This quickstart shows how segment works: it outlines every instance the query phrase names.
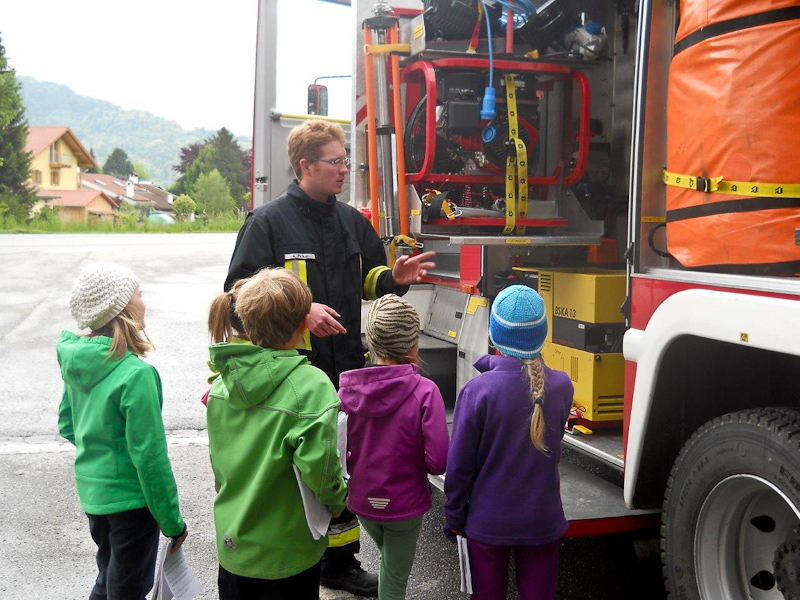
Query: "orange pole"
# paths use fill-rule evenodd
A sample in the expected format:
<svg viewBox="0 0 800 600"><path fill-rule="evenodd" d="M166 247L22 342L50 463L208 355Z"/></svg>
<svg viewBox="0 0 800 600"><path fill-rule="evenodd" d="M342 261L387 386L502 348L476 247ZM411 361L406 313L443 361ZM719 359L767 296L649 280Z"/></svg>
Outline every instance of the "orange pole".
<svg viewBox="0 0 800 600"><path fill-rule="evenodd" d="M401 105L401 96L400 92L401 84L399 64L399 56L390 54L393 89L393 111L396 146L397 164L398 202L400 225L400 234L409 236L409 217L406 190L406 168L404 150L404 140L403 117ZM389 44L398 44L398 28L395 24L389 32Z"/></svg>
<svg viewBox="0 0 800 600"><path fill-rule="evenodd" d="M380 237L380 225L378 179L376 126L375 122L376 116L374 81L374 68L372 55L365 52L365 83L367 102L367 121L366 125L368 137L368 170L369 176L371 221L373 227ZM366 26L364 32L365 49L372 44L372 31Z"/></svg>

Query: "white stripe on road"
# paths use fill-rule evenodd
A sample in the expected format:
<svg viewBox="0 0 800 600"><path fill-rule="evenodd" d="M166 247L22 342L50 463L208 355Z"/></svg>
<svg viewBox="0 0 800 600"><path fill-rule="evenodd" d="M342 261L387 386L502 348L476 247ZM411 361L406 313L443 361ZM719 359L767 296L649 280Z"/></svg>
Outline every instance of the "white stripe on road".
<svg viewBox="0 0 800 600"><path fill-rule="evenodd" d="M57 436L38 436L0 438L0 455L39 454L74 452L74 445ZM208 445L208 438L206 430L177 430L167 434L167 442L169 446Z"/></svg>

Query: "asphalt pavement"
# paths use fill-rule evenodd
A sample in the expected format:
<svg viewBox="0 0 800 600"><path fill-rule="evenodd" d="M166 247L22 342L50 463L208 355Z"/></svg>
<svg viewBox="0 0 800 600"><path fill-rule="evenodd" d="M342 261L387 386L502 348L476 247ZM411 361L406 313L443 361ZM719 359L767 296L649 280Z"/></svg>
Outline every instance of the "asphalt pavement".
<svg viewBox="0 0 800 600"><path fill-rule="evenodd" d="M205 326L208 304L221 289L236 234L68 234L60 235L0 235L0 388L3 392L0 413L0 598L69 599L87 598L95 574L94 549L75 491L72 469L74 450L57 436L56 414L62 388L54 347L62 329L76 330L67 305L71 286L82 265L94 260L112 260L129 266L139 275L147 308L147 332L157 348L148 360L160 371L164 389L164 419L182 507L190 532L185 548L188 561L206 588L200 599L216 598L216 567L212 513L213 478L208 460L204 407L198 402L205 388L208 335ZM651 538L633 543L630 534L562 541L558 600L631 600L664 598L657 564L638 561L635 549L652 549ZM456 549L443 538L442 494L435 490L433 507L425 518L407 598L414 599L466 599L459 591ZM365 567L375 573L379 557L369 537L363 535L361 556ZM323 600L351 598L348 594L322 589ZM508 598L515 597L512 582Z"/></svg>

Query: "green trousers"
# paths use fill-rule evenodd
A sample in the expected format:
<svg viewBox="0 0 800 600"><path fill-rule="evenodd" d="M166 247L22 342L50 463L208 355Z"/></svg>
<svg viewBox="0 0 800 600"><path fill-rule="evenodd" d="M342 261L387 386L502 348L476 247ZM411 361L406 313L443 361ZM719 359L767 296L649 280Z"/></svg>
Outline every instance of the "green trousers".
<svg viewBox="0 0 800 600"><path fill-rule="evenodd" d="M374 541L380 553L379 588L379 600L404 600L409 576L413 565L418 537L422 522L422 516L411 520L391 522L372 521L359 516L359 520L362 527Z"/></svg>

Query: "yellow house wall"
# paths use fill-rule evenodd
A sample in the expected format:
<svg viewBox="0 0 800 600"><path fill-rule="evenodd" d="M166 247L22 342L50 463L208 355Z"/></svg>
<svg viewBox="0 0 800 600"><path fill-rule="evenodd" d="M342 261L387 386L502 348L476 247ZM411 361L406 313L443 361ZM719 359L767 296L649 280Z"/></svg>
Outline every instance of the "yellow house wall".
<svg viewBox="0 0 800 600"><path fill-rule="evenodd" d="M110 212L114 209L102 196L98 196L87 205L87 211Z"/></svg>
<svg viewBox="0 0 800 600"><path fill-rule="evenodd" d="M67 144L62 140L57 140L57 151L61 154L63 162L72 166L67 167L51 168L50 163L50 151L49 147L33 158L31 168L31 183L34 183L34 171L39 170L42 175L39 187L43 189L60 190L80 190L78 178L77 159ZM50 182L50 172L58 170L60 177L59 185L52 185Z"/></svg>

